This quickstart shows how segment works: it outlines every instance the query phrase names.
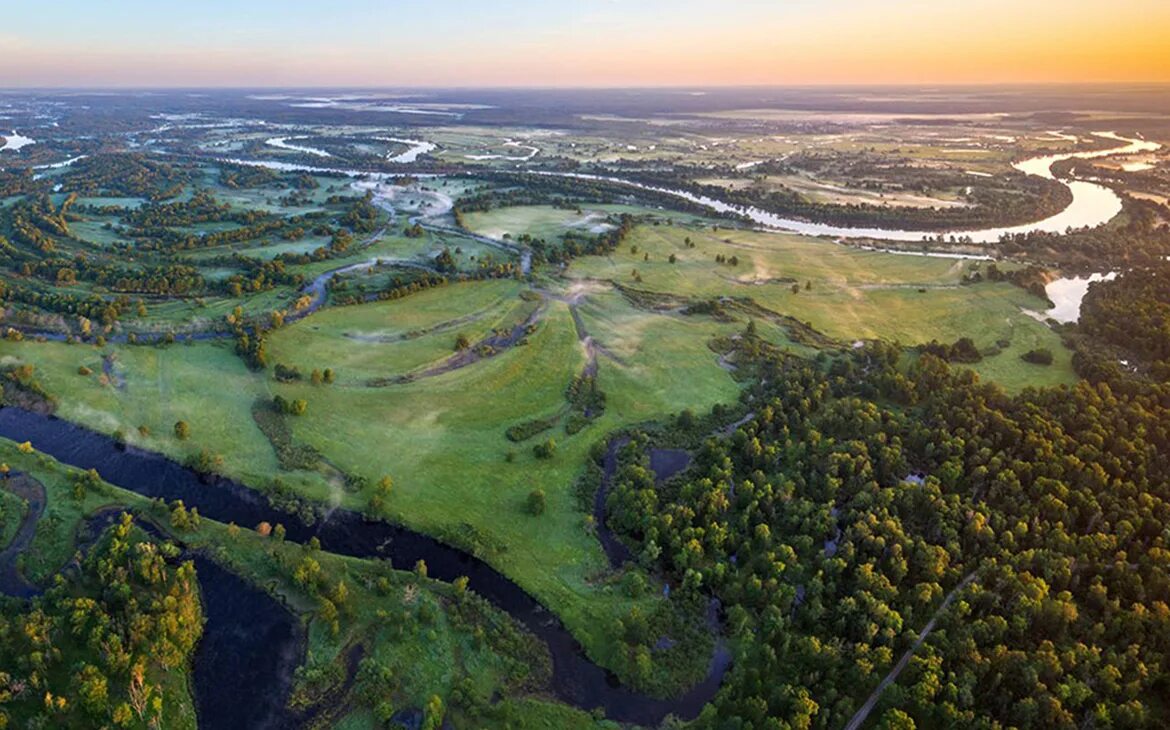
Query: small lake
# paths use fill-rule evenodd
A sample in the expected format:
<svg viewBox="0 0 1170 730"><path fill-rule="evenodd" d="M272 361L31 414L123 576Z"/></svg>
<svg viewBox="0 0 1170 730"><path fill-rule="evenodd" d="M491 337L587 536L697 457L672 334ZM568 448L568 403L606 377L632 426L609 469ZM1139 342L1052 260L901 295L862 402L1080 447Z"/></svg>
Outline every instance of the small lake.
<svg viewBox="0 0 1170 730"><path fill-rule="evenodd" d="M1091 283L1103 281L1110 281L1116 278L1117 272L1097 273L1084 277L1069 277L1057 279L1047 284L1045 288L1046 294L1053 303L1054 307L1045 312L1045 316L1062 323L1071 323L1079 320L1081 306L1084 298L1087 294Z"/></svg>
<svg viewBox="0 0 1170 730"><path fill-rule="evenodd" d="M24 147L37 143L33 139L21 135L14 130L9 135L2 135L5 140L4 144L0 146L0 152L7 151L18 151Z"/></svg>

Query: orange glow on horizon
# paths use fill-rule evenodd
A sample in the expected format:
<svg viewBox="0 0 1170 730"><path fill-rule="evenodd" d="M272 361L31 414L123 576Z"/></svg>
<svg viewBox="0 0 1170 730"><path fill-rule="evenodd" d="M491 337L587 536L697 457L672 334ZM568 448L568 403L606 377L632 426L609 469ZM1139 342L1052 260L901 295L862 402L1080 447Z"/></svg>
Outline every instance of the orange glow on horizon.
<svg viewBox="0 0 1170 730"><path fill-rule="evenodd" d="M932 4L849 0L822 7L801 7L758 23L682 20L661 26L639 22L593 28L586 23L522 29L503 38L498 32L422 32L380 42L322 34L257 43L234 39L230 33L169 43L160 37L133 44L95 39L83 43L37 42L0 28L0 86L74 85L337 86L635 86L833 84L944 84L1142 82L1170 82L1170 3L1147 0L1121 0L1113 6L1074 0L1034 0L1025 7L1007 0L937 1Z"/></svg>

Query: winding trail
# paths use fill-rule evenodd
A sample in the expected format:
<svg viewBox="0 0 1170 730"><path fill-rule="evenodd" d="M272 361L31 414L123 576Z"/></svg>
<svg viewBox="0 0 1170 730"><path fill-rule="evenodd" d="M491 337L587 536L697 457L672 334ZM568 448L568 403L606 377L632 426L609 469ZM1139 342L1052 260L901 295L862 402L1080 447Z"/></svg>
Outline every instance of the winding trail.
<svg viewBox="0 0 1170 730"><path fill-rule="evenodd" d="M882 680L877 687L845 727L844 730L858 730L866 720L888 686L894 683L899 675L908 664L916 650L921 646L935 627L936 623L952 602L956 596L974 580L977 572L973 571L969 574L957 585L948 594L939 608L919 634L915 642L903 655L897 663Z"/></svg>

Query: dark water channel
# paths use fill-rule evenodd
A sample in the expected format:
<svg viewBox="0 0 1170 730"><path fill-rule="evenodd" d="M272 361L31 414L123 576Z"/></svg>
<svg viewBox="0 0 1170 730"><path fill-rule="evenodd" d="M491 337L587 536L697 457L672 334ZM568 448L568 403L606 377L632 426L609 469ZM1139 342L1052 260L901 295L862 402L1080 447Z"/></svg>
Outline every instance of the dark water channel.
<svg viewBox="0 0 1170 730"><path fill-rule="evenodd" d="M643 695L620 686L613 675L591 661L560 620L521 588L481 560L461 550L400 526L366 520L356 513L338 508L326 521L309 526L296 515L274 508L264 496L224 477L204 477L159 454L122 446L110 438L63 420L17 408L0 408L0 436L17 441L30 441L35 448L73 467L96 470L106 481L149 498L180 499L210 519L251 527L263 521L286 526L286 539L303 543L316 536L324 550L338 554L389 560L396 569L410 570L418 560L426 561L429 576L447 582L466 575L471 589L522 623L548 646L553 664L551 687L558 699L588 711L601 707L612 720L655 726L669 714L692 719L715 694L730 662L726 651L716 651L705 679L678 697L663 700ZM300 644L292 625L278 616L292 617L271 598L204 558L196 561L207 604L209 631L196 655L195 688L202 724L208 728L277 726L282 718L280 703L287 693L284 667L289 646ZM254 659L250 647L263 648L263 653ZM272 671L257 669L267 662Z"/></svg>

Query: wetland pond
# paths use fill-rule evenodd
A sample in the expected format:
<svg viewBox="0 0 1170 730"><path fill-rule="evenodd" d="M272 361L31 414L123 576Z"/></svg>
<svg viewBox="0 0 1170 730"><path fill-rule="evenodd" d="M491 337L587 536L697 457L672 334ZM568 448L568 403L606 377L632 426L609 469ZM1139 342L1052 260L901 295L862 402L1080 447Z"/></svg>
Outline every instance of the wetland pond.
<svg viewBox="0 0 1170 730"><path fill-rule="evenodd" d="M1085 277L1069 277L1057 279L1047 284L1045 290L1047 296L1054 306L1043 314L1046 316L1061 323L1070 323L1079 321L1081 305L1091 283L1112 280L1118 276L1116 272L1103 273L1095 273Z"/></svg>

